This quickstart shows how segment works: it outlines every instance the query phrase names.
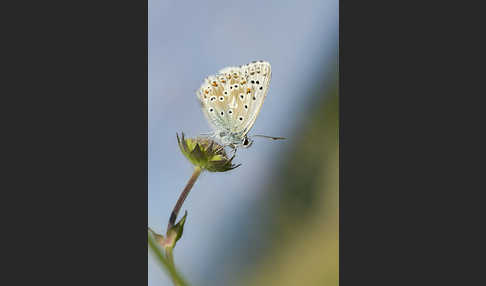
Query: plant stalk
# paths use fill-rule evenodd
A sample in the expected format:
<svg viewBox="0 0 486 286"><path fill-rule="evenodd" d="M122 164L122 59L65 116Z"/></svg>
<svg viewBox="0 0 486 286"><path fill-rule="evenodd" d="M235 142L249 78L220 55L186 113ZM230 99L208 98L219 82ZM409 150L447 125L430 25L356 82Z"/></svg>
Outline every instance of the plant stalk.
<svg viewBox="0 0 486 286"><path fill-rule="evenodd" d="M177 202L172 211L169 221L167 229L167 233L174 226L179 212L184 202L193 186L198 178L202 171L203 170L199 167L195 167L193 173L182 192Z"/></svg>

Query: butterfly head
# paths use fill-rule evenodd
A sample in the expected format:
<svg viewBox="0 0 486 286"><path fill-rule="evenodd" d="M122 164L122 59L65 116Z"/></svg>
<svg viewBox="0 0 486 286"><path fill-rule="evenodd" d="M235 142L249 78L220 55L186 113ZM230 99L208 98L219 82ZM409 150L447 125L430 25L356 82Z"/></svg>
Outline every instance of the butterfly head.
<svg viewBox="0 0 486 286"><path fill-rule="evenodd" d="M241 146L244 148L248 148L253 144L253 140L249 138L246 135L241 144Z"/></svg>

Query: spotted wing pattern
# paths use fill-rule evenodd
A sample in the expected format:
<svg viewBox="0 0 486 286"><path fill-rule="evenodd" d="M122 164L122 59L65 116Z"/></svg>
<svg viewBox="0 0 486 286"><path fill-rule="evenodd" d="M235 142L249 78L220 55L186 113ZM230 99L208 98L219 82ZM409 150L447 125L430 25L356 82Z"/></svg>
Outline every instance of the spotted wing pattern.
<svg viewBox="0 0 486 286"><path fill-rule="evenodd" d="M269 63L264 61L259 61L238 67L227 67L219 71L218 74L207 77L197 92L197 96L202 106L203 111L211 126L216 134L220 134L239 133L242 139L253 126L261 108L267 93L271 77L271 68Z"/></svg>

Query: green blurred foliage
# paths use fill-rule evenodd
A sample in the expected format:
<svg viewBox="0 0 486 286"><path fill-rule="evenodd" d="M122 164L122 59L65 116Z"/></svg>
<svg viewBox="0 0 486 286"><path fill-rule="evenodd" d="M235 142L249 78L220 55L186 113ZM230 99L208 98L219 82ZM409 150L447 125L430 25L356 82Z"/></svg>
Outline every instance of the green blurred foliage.
<svg viewBox="0 0 486 286"><path fill-rule="evenodd" d="M327 88L316 87L315 100L297 134L298 142L290 147L282 158L281 169L277 170L267 187L270 191L268 196L263 200L258 212L268 219L264 230L269 240L264 251L260 255L244 273L241 285L324 285L328 286L339 285L339 109L338 82L336 78L333 85Z"/></svg>

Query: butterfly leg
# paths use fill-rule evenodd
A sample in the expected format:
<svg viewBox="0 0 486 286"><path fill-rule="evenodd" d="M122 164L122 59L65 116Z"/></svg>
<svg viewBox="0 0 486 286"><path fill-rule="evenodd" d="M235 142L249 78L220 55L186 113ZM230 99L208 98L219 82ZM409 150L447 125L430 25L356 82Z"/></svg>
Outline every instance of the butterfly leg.
<svg viewBox="0 0 486 286"><path fill-rule="evenodd" d="M215 137L216 134L213 132L209 132L211 133L200 133L201 136L204 136Z"/></svg>
<svg viewBox="0 0 486 286"><path fill-rule="evenodd" d="M217 153L221 152L224 148L224 146L220 146L218 145L217 149L214 151Z"/></svg>
<svg viewBox="0 0 486 286"><path fill-rule="evenodd" d="M232 152L231 156L235 156L237 149L238 148L234 145L232 144L228 145L231 147L231 152Z"/></svg>

